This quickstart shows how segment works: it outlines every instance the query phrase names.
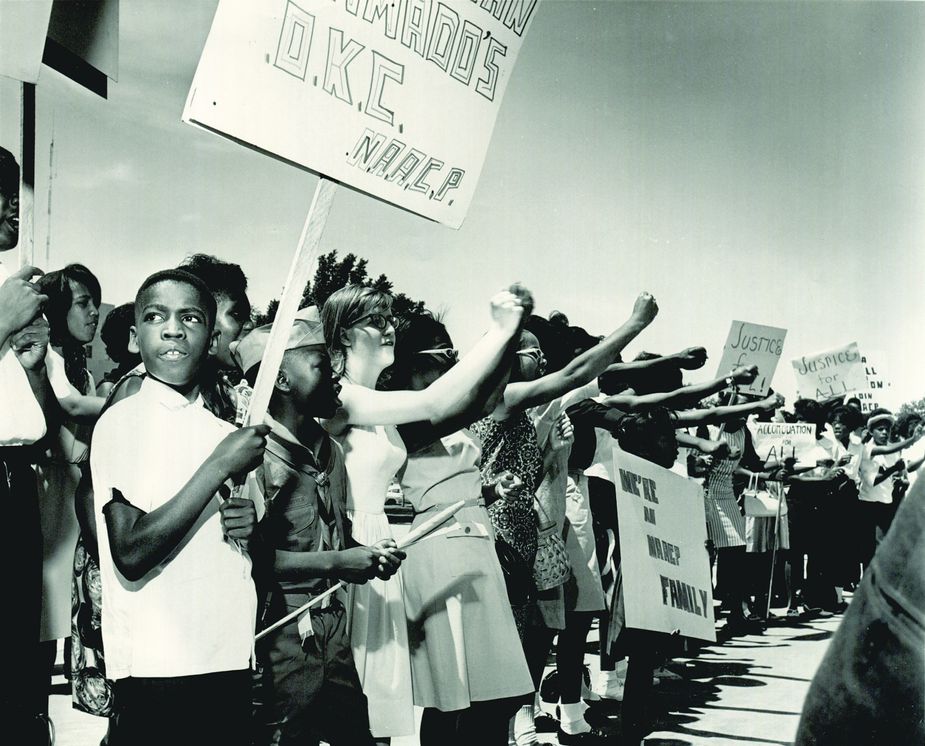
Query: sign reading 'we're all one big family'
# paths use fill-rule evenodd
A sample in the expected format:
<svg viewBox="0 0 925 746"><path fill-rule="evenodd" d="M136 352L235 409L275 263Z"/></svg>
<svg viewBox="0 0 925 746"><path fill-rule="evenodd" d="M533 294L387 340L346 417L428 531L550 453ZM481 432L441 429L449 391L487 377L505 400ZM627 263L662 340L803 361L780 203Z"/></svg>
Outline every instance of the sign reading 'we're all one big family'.
<svg viewBox="0 0 925 746"><path fill-rule="evenodd" d="M502 98L523 39L538 6L535 0L221 0L189 93L182 119L267 152L456 229L465 216L479 178Z"/></svg>

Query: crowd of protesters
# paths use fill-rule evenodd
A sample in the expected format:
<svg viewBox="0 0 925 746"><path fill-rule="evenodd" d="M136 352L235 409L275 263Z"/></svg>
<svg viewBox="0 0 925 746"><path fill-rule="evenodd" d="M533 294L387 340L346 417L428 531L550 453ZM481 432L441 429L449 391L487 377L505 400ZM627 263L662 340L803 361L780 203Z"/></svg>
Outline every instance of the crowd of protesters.
<svg viewBox="0 0 925 746"><path fill-rule="evenodd" d="M925 457L921 417L861 412L858 400L822 402L742 395L757 370L743 366L704 383L685 385L682 373L704 366L707 354L700 346L624 362L620 352L656 319L658 304L642 292L624 322L602 337L571 325L563 313L535 316L530 290L514 284L488 301L487 332L461 357L445 325L428 311L393 317L390 294L351 284L296 315L263 424L240 428L242 392L257 379L270 327L253 328L245 275L240 267L199 253L142 281L132 301L109 312L101 332L114 367L98 385L88 373L84 351L97 332L102 289L90 268L76 264L42 275L31 266L0 276L0 396L3 402L0 460L8 519L18 534L16 565L8 575L18 612L3 616L17 686L4 693L4 725L19 743L48 743L47 697L58 640L63 639L75 707L109 719L107 744L373 744L416 733L422 744L535 744L540 692L558 701L558 743L604 743L589 713L600 699L621 701L621 742L638 744L650 728L651 689L685 640L625 626L612 446L701 482L708 540L701 561L715 565L720 638L763 631L770 606L787 608L784 619L841 613L872 561ZM817 445L799 460L762 461L752 444L749 421L770 419L814 424ZM385 510L386 496L398 493L414 511L411 531L459 501L454 516L407 547L397 541ZM17 170L13 159L0 153L2 251L15 247ZM787 506L779 519L744 514L742 491L771 485ZM600 680L587 681L583 655L594 624L600 635ZM555 651L555 680L541 681L550 652ZM277 627L277 622L317 597L319 604ZM775 554L781 580L767 587Z"/></svg>

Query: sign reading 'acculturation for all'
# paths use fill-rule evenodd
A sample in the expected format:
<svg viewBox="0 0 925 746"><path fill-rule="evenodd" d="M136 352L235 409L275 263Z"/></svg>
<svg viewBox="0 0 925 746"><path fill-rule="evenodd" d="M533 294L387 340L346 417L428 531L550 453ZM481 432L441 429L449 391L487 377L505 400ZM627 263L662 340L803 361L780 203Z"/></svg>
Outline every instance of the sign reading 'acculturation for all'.
<svg viewBox="0 0 925 746"><path fill-rule="evenodd" d="M773 462L782 462L788 458L795 458L799 464L808 464L809 453L816 447L815 424L808 423L754 422L749 424L755 451L765 464Z"/></svg>
<svg viewBox="0 0 925 746"><path fill-rule="evenodd" d="M710 563L705 545L706 533L702 489L698 483L614 447L613 458L616 484L623 591L627 627L671 633L678 630L683 635L715 642L715 631Z"/></svg>
<svg viewBox="0 0 925 746"><path fill-rule="evenodd" d="M499 107L524 36L536 9L536 0L251 0L221 0L189 93L183 119L295 163L424 216L458 229L463 221L480 174Z"/></svg>
<svg viewBox="0 0 925 746"><path fill-rule="evenodd" d="M762 396L767 395L775 372L780 359L787 330L779 328L733 320L720 362L718 375L725 376L737 367L754 365L758 366L758 374L752 383L739 385L741 391Z"/></svg>

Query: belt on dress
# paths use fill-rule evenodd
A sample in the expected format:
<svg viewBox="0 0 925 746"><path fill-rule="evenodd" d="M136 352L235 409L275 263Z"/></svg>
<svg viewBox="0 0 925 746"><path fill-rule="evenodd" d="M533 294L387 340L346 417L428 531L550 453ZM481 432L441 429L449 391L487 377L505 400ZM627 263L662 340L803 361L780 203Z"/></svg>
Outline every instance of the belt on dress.
<svg viewBox="0 0 925 746"><path fill-rule="evenodd" d="M465 500L463 506L459 509L474 507L485 507L485 500L481 497ZM421 511L414 511L414 516L423 515L439 507L447 507L435 504Z"/></svg>

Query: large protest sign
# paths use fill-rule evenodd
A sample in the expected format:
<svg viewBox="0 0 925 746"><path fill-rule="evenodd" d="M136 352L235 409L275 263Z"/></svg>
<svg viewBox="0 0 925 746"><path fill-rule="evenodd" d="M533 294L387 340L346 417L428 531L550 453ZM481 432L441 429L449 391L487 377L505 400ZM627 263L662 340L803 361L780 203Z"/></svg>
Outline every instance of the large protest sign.
<svg viewBox="0 0 925 746"><path fill-rule="evenodd" d="M810 451L816 447L815 424L809 423L751 422L749 426L755 451L764 463L774 462L793 457L801 464L807 464Z"/></svg>
<svg viewBox="0 0 925 746"><path fill-rule="evenodd" d="M221 0L186 102L183 120L217 132L452 227L461 226L478 181L499 107L524 36L536 9L537 0L349 0L329 0Z"/></svg>
<svg viewBox="0 0 925 746"><path fill-rule="evenodd" d="M863 391L858 391L856 395L861 403L862 412L868 413L879 407L887 407L886 400L890 386L887 370L885 353L881 351L865 351L861 358L864 369L867 385Z"/></svg>
<svg viewBox="0 0 925 746"><path fill-rule="evenodd" d="M715 642L712 589L709 559L705 546L706 534L702 489L697 483L615 447L613 453L616 484L623 591L628 627L670 633L678 629L682 635Z"/></svg>
<svg viewBox="0 0 925 746"><path fill-rule="evenodd" d="M758 375L752 383L739 385L741 391L763 396L767 394L780 359L787 330L783 329L734 320L724 347L718 370L718 376L726 376L736 367L754 365L758 366Z"/></svg>
<svg viewBox="0 0 925 746"><path fill-rule="evenodd" d="M801 397L822 401L865 389L867 381L857 344L851 343L842 347L792 360L792 365L796 379L798 392Z"/></svg>

